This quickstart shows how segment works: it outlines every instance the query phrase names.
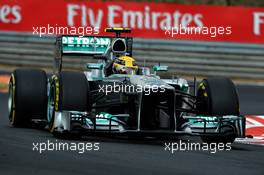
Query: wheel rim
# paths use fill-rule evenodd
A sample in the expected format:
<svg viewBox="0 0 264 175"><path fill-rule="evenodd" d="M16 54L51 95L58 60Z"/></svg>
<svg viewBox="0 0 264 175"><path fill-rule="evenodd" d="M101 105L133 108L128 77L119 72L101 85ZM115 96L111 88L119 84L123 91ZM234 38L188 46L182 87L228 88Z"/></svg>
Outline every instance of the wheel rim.
<svg viewBox="0 0 264 175"><path fill-rule="evenodd" d="M13 100L13 89L12 91L13 88L12 83L9 83L8 94L8 114L10 121L12 117L11 118L12 114L11 116L12 112Z"/></svg>
<svg viewBox="0 0 264 175"><path fill-rule="evenodd" d="M48 114L47 117L48 115L48 122L50 123L52 121L52 117L54 113L55 108L54 105L55 104L54 101L54 89L52 86L50 92L48 99L48 112L47 110Z"/></svg>
<svg viewBox="0 0 264 175"><path fill-rule="evenodd" d="M9 83L9 89L8 93L9 91L8 100L8 113L9 119L12 123L12 119L13 107L13 84L11 83Z"/></svg>
<svg viewBox="0 0 264 175"><path fill-rule="evenodd" d="M57 90L56 83L56 78L54 82L53 80L49 85L49 88L50 90L48 94L48 101L47 118L48 122L49 130L51 133L54 133L54 119L56 108L56 94L57 96L56 88Z"/></svg>

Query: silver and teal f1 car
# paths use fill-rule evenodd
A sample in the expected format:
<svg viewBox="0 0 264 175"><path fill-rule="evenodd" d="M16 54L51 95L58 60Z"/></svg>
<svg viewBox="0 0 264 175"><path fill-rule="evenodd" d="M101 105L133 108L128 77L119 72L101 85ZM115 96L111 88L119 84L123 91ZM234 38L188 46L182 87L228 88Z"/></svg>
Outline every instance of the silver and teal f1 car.
<svg viewBox="0 0 264 175"><path fill-rule="evenodd" d="M55 70L52 76L48 77L44 71L33 69L18 69L13 72L10 81L8 107L11 126L18 127L46 126L50 132L57 136L72 133L122 135L145 136L159 137L176 136L180 134L197 135L207 142L233 142L236 137L245 137L245 118L239 114L239 102L235 86L229 78L219 77L213 77L205 79L198 84L195 82L190 84L183 78L163 79L158 76L159 71L166 71L168 66L155 65L152 72L149 67L142 67L134 74L121 74L111 73L111 67L115 58L121 55L132 56L132 45L133 41L131 37L121 37L121 32L130 32L130 29L122 28L108 28L105 32L115 32L116 36L60 36L56 38ZM98 59L98 63L87 63L85 72L62 71L63 55L81 55L85 57L89 56Z"/></svg>

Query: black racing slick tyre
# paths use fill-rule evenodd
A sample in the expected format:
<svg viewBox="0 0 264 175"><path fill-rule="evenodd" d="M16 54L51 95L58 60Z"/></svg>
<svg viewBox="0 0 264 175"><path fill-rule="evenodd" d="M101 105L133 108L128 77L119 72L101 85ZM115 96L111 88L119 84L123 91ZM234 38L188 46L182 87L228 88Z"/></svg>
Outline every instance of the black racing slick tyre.
<svg viewBox="0 0 264 175"><path fill-rule="evenodd" d="M90 94L89 93L89 84L84 73L80 72L71 72L63 71L58 74L53 76L50 82L50 87L48 101L48 116L49 128L50 132L54 134L55 136L59 136L59 133L56 132L54 126L54 121L55 111L76 111L81 112L90 111L90 103L89 98Z"/></svg>
<svg viewBox="0 0 264 175"><path fill-rule="evenodd" d="M239 101L235 85L233 83L230 79L223 77L211 77L213 78L204 79L200 84L198 88L197 95L197 108L196 110L198 115L209 116L219 116L230 115L239 116L240 114L239 105ZM222 142L226 143L229 142L233 142L236 136L235 135L235 128L231 125L227 125L229 126L224 126L227 132L228 133L234 133L234 134L227 134L227 136L203 136L202 139L203 141L208 143L217 142Z"/></svg>
<svg viewBox="0 0 264 175"><path fill-rule="evenodd" d="M238 116L240 114L239 109L239 101L235 85L233 83L230 79L222 77L211 77L213 78L204 79L200 84L198 88L197 95L198 102L197 107L197 113L201 115L216 116L230 115L234 115Z"/></svg>
<svg viewBox="0 0 264 175"><path fill-rule="evenodd" d="M41 70L35 69L16 69L11 75L9 86L8 110L9 120L11 125L15 127L30 127L32 119L38 119L45 120L47 112L47 77L45 72Z"/></svg>

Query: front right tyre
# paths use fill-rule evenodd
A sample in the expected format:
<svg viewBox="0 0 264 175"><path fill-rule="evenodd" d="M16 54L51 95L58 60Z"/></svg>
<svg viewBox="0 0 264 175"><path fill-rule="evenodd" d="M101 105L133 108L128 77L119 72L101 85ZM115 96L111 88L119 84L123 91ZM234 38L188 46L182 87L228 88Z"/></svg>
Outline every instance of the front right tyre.
<svg viewBox="0 0 264 175"><path fill-rule="evenodd" d="M90 98L89 84L84 73L80 72L61 71L58 75L54 75L51 79L50 83L50 87L48 101L48 117L49 129L51 133L55 136L60 136L67 135L67 133L57 132L55 126L55 112L68 111L72 111L85 112L90 111Z"/></svg>

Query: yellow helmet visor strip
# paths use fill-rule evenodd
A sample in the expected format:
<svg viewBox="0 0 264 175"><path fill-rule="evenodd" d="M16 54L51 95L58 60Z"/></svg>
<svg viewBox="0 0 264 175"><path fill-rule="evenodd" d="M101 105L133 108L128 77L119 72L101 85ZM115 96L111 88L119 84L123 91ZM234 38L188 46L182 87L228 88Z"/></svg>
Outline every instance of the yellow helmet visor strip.
<svg viewBox="0 0 264 175"><path fill-rule="evenodd" d="M120 60L124 62L124 66L123 64L114 63L114 66L117 68L123 68L123 67L135 69L135 70L138 69L138 66L134 66L133 64L135 61L132 57L126 56L122 56L118 58Z"/></svg>

